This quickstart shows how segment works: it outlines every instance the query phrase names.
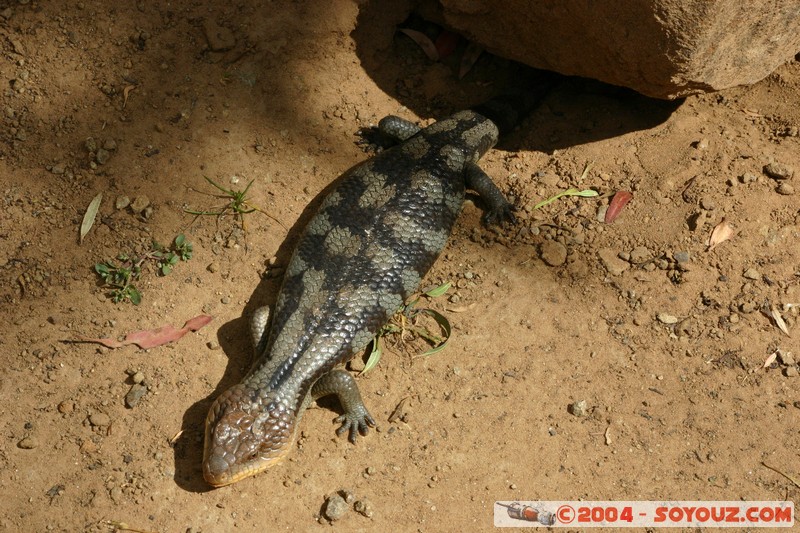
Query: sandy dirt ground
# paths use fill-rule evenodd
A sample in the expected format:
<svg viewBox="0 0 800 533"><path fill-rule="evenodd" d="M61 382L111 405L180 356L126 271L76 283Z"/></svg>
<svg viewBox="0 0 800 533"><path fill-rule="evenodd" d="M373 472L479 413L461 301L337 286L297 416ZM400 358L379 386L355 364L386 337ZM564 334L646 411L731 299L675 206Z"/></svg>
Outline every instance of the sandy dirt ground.
<svg viewBox="0 0 800 533"><path fill-rule="evenodd" d="M357 379L379 427L355 446L334 435L335 401L308 410L290 460L258 476L212 491L200 474L204 417L213 398L243 377L252 359L246 320L257 306L272 303L297 233L319 193L340 173L366 157L355 133L391 113L426 124L493 95L511 70L506 61L484 55L463 79L457 79L459 52L437 64L394 28L405 19L404 5L376 7L347 1L129 2L19 0L0 3L0 370L0 531L92 532L329 531L492 531L494 500L791 500L800 504L800 488L780 473L800 478L798 305L800 301L800 177L800 62L790 62L756 85L669 104L585 80L563 79L501 149L492 150L480 163L519 207L517 225L500 230L481 227L479 202L467 202L447 249L425 283L452 281L455 287L431 304L453 323L449 347L430 357L415 357L415 347L391 343L376 369ZM143 301L114 303L93 269L95 263L149 250L153 240L167 245L180 233L193 244L193 257L162 277L148 260L136 284ZM175 325L204 312L214 317L209 325L167 346L145 350L63 342L86 336L117 338L135 330ZM185 209L212 211L227 203L203 177L239 191L253 180L246 198L261 209L243 217L192 217ZM628 190L634 197L611 225L601 221L611 193ZM533 205L570 187L598 190L599 198L564 198L538 210ZM323 512L326 498L339 490L347 496L345 513L331 525ZM79 226L92 198L104 193L95 224L79 244ZM724 220L733 233L710 251L709 235Z"/></svg>

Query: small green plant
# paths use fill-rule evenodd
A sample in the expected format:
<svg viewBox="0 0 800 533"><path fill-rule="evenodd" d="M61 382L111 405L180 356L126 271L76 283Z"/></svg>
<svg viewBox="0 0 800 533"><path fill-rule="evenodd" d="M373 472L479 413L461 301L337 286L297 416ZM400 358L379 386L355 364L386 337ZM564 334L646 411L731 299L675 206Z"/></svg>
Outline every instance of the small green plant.
<svg viewBox="0 0 800 533"><path fill-rule="evenodd" d="M416 305L421 301L422 297L431 298L439 297L445 294L452 284L448 282L428 291L412 296L406 304L393 315L389 322L379 332L372 341L372 347L365 366L361 373L365 373L377 365L383 353L382 339L387 336L400 333L401 341L406 333L425 339L432 347L417 357L432 355L444 349L451 336L452 328L447 318L439 312L429 308L420 308ZM438 325L441 331L441 335L432 332L424 326L419 325L419 319L423 316L427 316L433 319Z"/></svg>
<svg viewBox="0 0 800 533"><path fill-rule="evenodd" d="M139 255L129 255L121 252L117 257L119 263L109 260L95 264L94 269L103 281L105 287L109 289L109 295L115 303L128 300L135 305L140 305L142 298L141 293L134 284L141 275L143 267L147 262L152 262L160 275L168 275L180 261L188 261L192 256L193 249L192 244L186 240L184 235L180 234L175 238L171 247L167 248L153 241L149 250Z"/></svg>
<svg viewBox="0 0 800 533"><path fill-rule="evenodd" d="M550 204L563 197L573 196L584 197L596 197L600 195L596 190L588 189L580 190L576 188L571 188L561 192L534 205L533 209L536 210ZM593 166L593 162L589 162L585 166L581 175L578 179L579 182L586 178L586 177Z"/></svg>
<svg viewBox="0 0 800 533"><path fill-rule="evenodd" d="M239 190L227 189L206 176L203 176L206 181L225 194L212 194L201 191L193 190L219 198L224 198L229 199L227 203L217 207L211 208L214 210L204 210L184 209L184 212L195 215L193 222L200 216L216 216L218 219L227 214L232 213L239 218L242 231L246 233L246 228L244 215L257 211L267 216L285 228L287 227L278 220L251 203L247 196L249 190L255 180L251 180L243 190Z"/></svg>
<svg viewBox="0 0 800 533"><path fill-rule="evenodd" d="M600 194L596 191L591 189L579 190L575 188L570 188L555 195L543 201L536 204L532 209L539 209L563 197L571 196L588 197L596 197Z"/></svg>

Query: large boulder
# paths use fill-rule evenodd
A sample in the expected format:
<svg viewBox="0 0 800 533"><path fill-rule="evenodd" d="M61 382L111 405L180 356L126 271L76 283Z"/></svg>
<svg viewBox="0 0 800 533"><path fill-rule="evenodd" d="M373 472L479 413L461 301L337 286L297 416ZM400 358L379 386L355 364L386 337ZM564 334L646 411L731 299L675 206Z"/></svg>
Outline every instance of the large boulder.
<svg viewBox="0 0 800 533"><path fill-rule="evenodd" d="M426 19L437 20L481 44L490 52L540 68L597 79L609 83L629 87L648 96L670 99L757 82L800 51L800 0L613 0L604 2L589 0L420 0L419 10Z"/></svg>

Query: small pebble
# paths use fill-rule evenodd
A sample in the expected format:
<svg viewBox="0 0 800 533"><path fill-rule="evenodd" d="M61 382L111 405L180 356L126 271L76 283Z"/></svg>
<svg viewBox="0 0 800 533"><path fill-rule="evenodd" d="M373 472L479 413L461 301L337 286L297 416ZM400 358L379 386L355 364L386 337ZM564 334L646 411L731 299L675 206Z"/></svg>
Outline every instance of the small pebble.
<svg viewBox="0 0 800 533"><path fill-rule="evenodd" d="M747 279L756 280L761 279L761 274L754 268L749 268L743 273L743 277Z"/></svg>
<svg viewBox="0 0 800 533"><path fill-rule="evenodd" d="M546 241L541 245L540 252L541 258L548 266L561 266L566 262L567 252L566 246L556 241Z"/></svg>
<svg viewBox="0 0 800 533"><path fill-rule="evenodd" d="M658 321L664 324L668 324L669 325L678 323L678 318L670 314L666 313L659 313L657 316Z"/></svg>
<svg viewBox="0 0 800 533"><path fill-rule="evenodd" d="M752 302L745 302L740 305L740 311L744 314L748 314L753 312L756 310L756 306L757 305Z"/></svg>
<svg viewBox="0 0 800 533"><path fill-rule="evenodd" d="M359 513L368 518L372 517L374 513L371 502L366 499L362 499L355 502L354 507L355 511Z"/></svg>
<svg viewBox="0 0 800 533"><path fill-rule="evenodd" d="M75 406L75 402L71 400L64 400L58 404L57 408L60 413L64 414L68 414L74 411Z"/></svg>
<svg viewBox="0 0 800 533"><path fill-rule="evenodd" d="M763 169L766 174L770 177L776 180L786 180L791 178L794 174L794 170L790 167L784 164L775 162L767 165Z"/></svg>
<svg viewBox="0 0 800 533"><path fill-rule="evenodd" d="M134 384L140 384L144 382L145 378L144 374L140 371L138 371L133 374L131 378Z"/></svg>
<svg viewBox="0 0 800 533"><path fill-rule="evenodd" d="M785 376L788 377L794 377L798 376L798 370L796 366L789 366L791 367L787 367L784 371Z"/></svg>
<svg viewBox="0 0 800 533"><path fill-rule="evenodd" d="M619 258L614 250L610 248L602 248L597 253L603 265L610 274L616 276L622 274L625 270L629 268L629 264Z"/></svg>
<svg viewBox="0 0 800 533"><path fill-rule="evenodd" d="M125 397L125 403L126 407L131 408L136 407L140 401L147 391L147 386L140 384L134 384L128 392Z"/></svg>
<svg viewBox="0 0 800 533"><path fill-rule="evenodd" d="M53 165L51 169L51 172L56 175L61 175L65 173L66 168L64 163L58 163L54 165Z"/></svg>
<svg viewBox="0 0 800 533"><path fill-rule="evenodd" d="M101 412L97 412L90 415L89 420L92 426L100 427L104 427L109 425L111 421L109 416L106 414Z"/></svg>
<svg viewBox="0 0 800 533"><path fill-rule="evenodd" d="M115 209L119 210L127 208L131 203L129 196L121 195L116 197L115 204Z"/></svg>
<svg viewBox="0 0 800 533"><path fill-rule="evenodd" d="M216 341L210 341L206 343L207 347L212 350L218 350L220 347L219 343Z"/></svg>
<svg viewBox="0 0 800 533"><path fill-rule="evenodd" d="M207 266L207 270L212 273L215 273L219 271L219 264L215 262L212 262Z"/></svg>
<svg viewBox="0 0 800 533"><path fill-rule="evenodd" d="M685 263L689 262L690 258L690 253L687 251L679 251L674 253L673 252L673 257L677 263Z"/></svg>
<svg viewBox="0 0 800 533"><path fill-rule="evenodd" d="M112 139L106 139L103 144L103 149L107 150L108 151L113 151L117 149L117 143Z"/></svg>
<svg viewBox="0 0 800 533"><path fill-rule="evenodd" d="M700 202L701 207L706 210L710 211L715 209L716 208L716 204L712 197L703 197Z"/></svg>
<svg viewBox="0 0 800 533"><path fill-rule="evenodd" d="M642 263L651 259L652 255L649 249L644 246L638 246L631 251L629 255L629 259L631 263L637 264Z"/></svg>
<svg viewBox="0 0 800 533"><path fill-rule="evenodd" d="M150 205L150 201L148 197L143 195L141 196L137 196L130 205L131 208L134 213L141 213L144 209Z"/></svg>
<svg viewBox="0 0 800 533"><path fill-rule="evenodd" d="M27 436L22 439L18 442L18 447L22 449L33 449L38 447L39 443L36 438L31 436Z"/></svg>
<svg viewBox="0 0 800 533"><path fill-rule="evenodd" d="M111 155L109 151L103 148L99 148L95 155L95 159L97 163L103 165L109 161Z"/></svg>
<svg viewBox="0 0 800 533"><path fill-rule="evenodd" d="M796 363L795 359L792 353L787 351L782 350L778 350L778 354L783 364L789 366L795 365Z"/></svg>
<svg viewBox="0 0 800 533"><path fill-rule="evenodd" d="M787 183L783 182L778 186L776 190L779 194L784 195L794 195L795 192L793 186Z"/></svg>
<svg viewBox="0 0 800 533"><path fill-rule="evenodd" d="M332 522L341 519L346 514L349 509L347 504L340 494L333 494L326 501L323 513L325 517Z"/></svg>
<svg viewBox="0 0 800 533"><path fill-rule="evenodd" d="M586 400L578 400L571 404L569 410L571 414L577 417L582 417L586 415L588 411L588 406Z"/></svg>

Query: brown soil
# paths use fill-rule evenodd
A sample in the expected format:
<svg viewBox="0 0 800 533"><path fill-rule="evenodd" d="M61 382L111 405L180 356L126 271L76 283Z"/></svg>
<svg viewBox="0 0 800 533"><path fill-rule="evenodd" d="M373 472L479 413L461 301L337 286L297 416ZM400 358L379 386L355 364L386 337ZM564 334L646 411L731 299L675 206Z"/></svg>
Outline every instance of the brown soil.
<svg viewBox="0 0 800 533"><path fill-rule="evenodd" d="M762 170L773 161L800 171L800 62L789 63L757 85L668 104L581 80L563 80L510 140L513 151L492 150L481 164L520 205L518 225L498 232L480 227L480 209L468 201L447 250L429 277L430 284L452 279L457 287L434 303L452 321L454 334L449 346L434 356L416 359L404 349L387 350L377 369L360 378L360 386L380 428L354 446L333 434L336 404L308 410L298 447L284 465L226 488L211 491L201 478L202 424L211 400L245 373L251 357L245 316L273 300L302 215L318 193L345 169L366 157L354 133L390 113L425 122L486 98L511 67L486 55L463 80L457 80L457 57L432 64L411 41L391 35L403 6L360 13L355 2L130 2L20 0L0 9L2 143L0 147L0 276L2 379L0 383L0 531L108 531L116 521L145 532L327 530L321 511L326 496L342 488L371 504L371 519L352 510L334 524L337 529L391 531L491 530L494 500L787 499L800 503L800 489L761 463L800 476L798 369L788 352L800 355L796 328L800 298L798 194L798 176L782 185ZM182 231L194 245L194 256L163 278L146 266L140 285L142 304L113 303L91 268L96 262L172 239ZM62 342L84 336L112 336L184 321L204 312L215 316L211 325L171 345L146 351ZM233 216L192 218L183 208L210 209L225 202L195 191L214 192L203 176L238 190L254 179L248 198L265 212L245 215L245 232ZM609 199L562 199L534 212L532 205L569 187L633 191L633 199L613 224L599 222L597 212ZM77 231L90 200L101 191L105 195L95 225L80 245ZM706 241L723 218L736 230L732 238L708 252ZM118 197L148 197L152 208L143 215L114 207ZM148 391L134 408L124 403L138 371ZM770 312L781 313L791 335L782 334ZM386 420L404 398L403 417ZM785 354L763 367L778 348Z"/></svg>

